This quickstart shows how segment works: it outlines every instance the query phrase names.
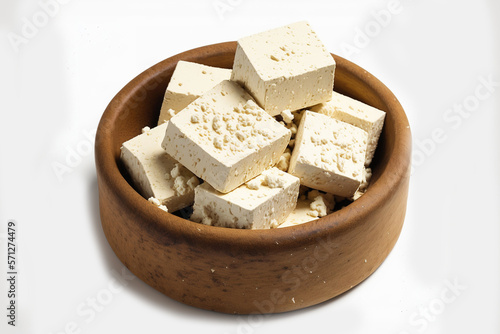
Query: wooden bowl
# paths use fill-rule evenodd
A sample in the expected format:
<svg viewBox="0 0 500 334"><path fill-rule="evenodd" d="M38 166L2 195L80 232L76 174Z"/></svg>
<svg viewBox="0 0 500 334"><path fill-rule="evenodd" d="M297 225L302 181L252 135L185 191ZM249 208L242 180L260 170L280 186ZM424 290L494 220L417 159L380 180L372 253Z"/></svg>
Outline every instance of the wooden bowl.
<svg viewBox="0 0 500 334"><path fill-rule="evenodd" d="M334 55L337 65L335 76L335 90L381 109L387 112L384 128L372 167L373 171L372 183L364 196L350 205L325 217L303 225L271 230L241 230L201 225L159 210L142 197L129 183L119 158L121 143L141 133L141 127L156 125L164 92L178 60L185 60L219 67L232 68L236 42L227 42L194 49L169 58L149 68L126 85L112 100L102 116L97 132L95 150L101 221L107 240L118 257L129 270L146 283L168 296L183 303L205 309L237 314L274 313L299 309L326 301L359 284L378 268L392 249L398 239L405 216L410 172L411 134L407 118L399 102L389 89L373 76L353 63Z"/></svg>

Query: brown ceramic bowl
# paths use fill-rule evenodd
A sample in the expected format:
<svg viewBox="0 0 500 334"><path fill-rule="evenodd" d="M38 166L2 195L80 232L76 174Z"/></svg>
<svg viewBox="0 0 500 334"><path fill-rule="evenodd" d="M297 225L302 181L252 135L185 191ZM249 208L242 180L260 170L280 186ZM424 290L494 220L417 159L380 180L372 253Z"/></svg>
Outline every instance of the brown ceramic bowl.
<svg viewBox="0 0 500 334"><path fill-rule="evenodd" d="M186 60L219 67L232 68L236 42L228 42L194 49L169 58L153 66L128 83L113 99L102 116L96 136L96 163L98 179L101 223L108 241L115 253L127 268L143 281L171 298L196 307L222 312L243 314L258 313L275 313L299 309L328 300L359 284L378 268L392 249L398 238L405 218L410 171L411 137L408 121L400 103L387 87L366 71L343 58L333 55L336 61L335 90L388 112L373 165L372 183L364 196L344 208L325 217L303 225L271 230L241 230L201 225L162 211L150 204L130 185L119 159L121 143L141 133L141 127L156 125L165 89L178 60Z"/></svg>

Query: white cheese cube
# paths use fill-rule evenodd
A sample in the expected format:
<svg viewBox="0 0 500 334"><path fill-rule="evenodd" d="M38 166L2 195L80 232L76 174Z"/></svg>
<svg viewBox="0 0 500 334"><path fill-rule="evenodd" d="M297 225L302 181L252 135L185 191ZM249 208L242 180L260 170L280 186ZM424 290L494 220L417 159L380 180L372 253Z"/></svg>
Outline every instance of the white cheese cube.
<svg viewBox="0 0 500 334"><path fill-rule="evenodd" d="M169 121L165 138L162 145L168 153L196 175L209 183L212 187L221 192L226 193L236 188L278 162L290 139L290 130L279 123L256 104L248 93L236 83L229 81L222 81L221 83L192 103Z"/></svg>
<svg viewBox="0 0 500 334"><path fill-rule="evenodd" d="M173 212L193 204L194 198L194 189L199 183L198 178L167 154L161 146L162 141L168 124L166 123L149 130L145 128L142 134L135 137L124 143L121 148L121 159L131 178L138 192L147 199L154 198L150 201L158 206L163 205L167 207L168 211Z"/></svg>
<svg viewBox="0 0 500 334"><path fill-rule="evenodd" d="M332 99L329 101L313 106L310 110L321 113L363 129L368 133L368 139L365 165L368 166L371 162L373 158L378 142L383 126L386 113L383 111L351 98L335 92L333 92Z"/></svg>
<svg viewBox="0 0 500 334"><path fill-rule="evenodd" d="M273 116L277 115L287 109L292 111L311 106L329 100L332 94L334 78L335 64L334 60L307 22L298 22L292 24L267 31L240 39L237 46L231 79L238 82L252 94L261 107Z"/></svg>
<svg viewBox="0 0 500 334"><path fill-rule="evenodd" d="M367 133L363 130L347 123L336 120L325 115L307 110L303 115L298 130L288 172L300 178L302 184L311 188L321 190L339 196L349 197L353 195L361 183L366 153Z"/></svg>
<svg viewBox="0 0 500 334"><path fill-rule="evenodd" d="M296 205L300 186L299 179L276 168L271 168L247 183L226 194L220 193L205 182L195 189L195 203L193 207L194 211L191 217L193 221L208 225L246 229L262 229L273 228L284 222L287 216L292 212Z"/></svg>
<svg viewBox="0 0 500 334"><path fill-rule="evenodd" d="M158 122L159 125L170 119L175 114L182 110L189 104L219 83L224 80L229 80L231 76L231 69L218 68L191 62L183 61L179 61L177 64L165 93L164 100L162 105Z"/></svg>

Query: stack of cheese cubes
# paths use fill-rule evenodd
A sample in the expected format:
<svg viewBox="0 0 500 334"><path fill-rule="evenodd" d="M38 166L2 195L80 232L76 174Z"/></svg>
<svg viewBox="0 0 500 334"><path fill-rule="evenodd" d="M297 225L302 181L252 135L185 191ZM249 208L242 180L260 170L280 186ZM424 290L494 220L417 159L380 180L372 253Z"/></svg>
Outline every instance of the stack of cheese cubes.
<svg viewBox="0 0 500 334"><path fill-rule="evenodd" d="M172 212L192 206L191 220L208 225L247 229L263 229L289 226L303 223L331 213L339 201L358 199L367 188L371 175L370 166L384 122L384 112L333 91L335 62L308 23L300 22L239 39L232 70L179 61L167 88L157 127L143 129L143 133L123 144L121 158L132 179L137 190L153 204L166 211Z"/></svg>

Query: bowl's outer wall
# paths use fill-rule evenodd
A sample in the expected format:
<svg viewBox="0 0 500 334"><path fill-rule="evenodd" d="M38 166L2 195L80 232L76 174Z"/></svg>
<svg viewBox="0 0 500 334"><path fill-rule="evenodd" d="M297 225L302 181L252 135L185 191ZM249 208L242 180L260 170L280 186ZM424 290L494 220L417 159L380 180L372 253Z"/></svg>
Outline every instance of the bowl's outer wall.
<svg viewBox="0 0 500 334"><path fill-rule="evenodd" d="M108 106L100 122L96 139L96 164L98 177L100 212L104 232L111 247L123 264L142 280L173 299L196 307L223 312L243 314L283 312L302 308L328 300L359 284L378 268L395 245L401 231L405 215L409 182L411 146L411 135L407 119L397 99L384 85L364 70L340 57L334 56L337 62L335 90L387 111L385 125L373 165L374 176L368 192L357 201L338 211L321 219L303 225L281 229L257 231L212 227L194 223L164 212L147 203L129 184L123 175L119 157L121 143L137 135L145 125L155 126L165 89L178 60L182 59L220 67L231 68L236 47L235 41L194 49L167 59L142 73L121 90Z"/></svg>

